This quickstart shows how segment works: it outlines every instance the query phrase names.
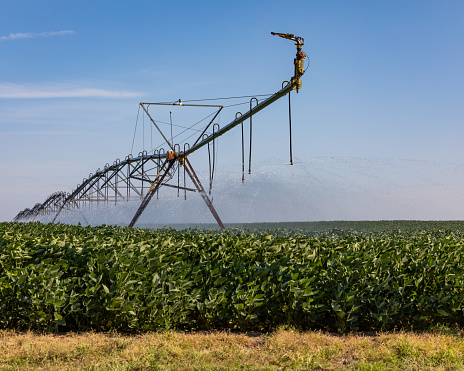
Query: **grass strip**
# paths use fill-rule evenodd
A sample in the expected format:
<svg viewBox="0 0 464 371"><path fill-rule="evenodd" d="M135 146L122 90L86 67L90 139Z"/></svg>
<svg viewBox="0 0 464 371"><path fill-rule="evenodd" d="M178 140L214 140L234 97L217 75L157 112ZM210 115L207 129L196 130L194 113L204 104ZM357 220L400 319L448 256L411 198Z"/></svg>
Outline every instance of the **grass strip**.
<svg viewBox="0 0 464 371"><path fill-rule="evenodd" d="M0 370L7 370L176 370L249 369L272 370L282 369L357 370L448 370L464 368L464 341L461 334L448 332L422 333L405 332L385 334L354 334L341 336L319 332L303 332L281 329L270 334L217 332L199 333L186 333L170 331L132 335L97 333L37 334L32 332L22 333L7 331L0 331Z"/></svg>

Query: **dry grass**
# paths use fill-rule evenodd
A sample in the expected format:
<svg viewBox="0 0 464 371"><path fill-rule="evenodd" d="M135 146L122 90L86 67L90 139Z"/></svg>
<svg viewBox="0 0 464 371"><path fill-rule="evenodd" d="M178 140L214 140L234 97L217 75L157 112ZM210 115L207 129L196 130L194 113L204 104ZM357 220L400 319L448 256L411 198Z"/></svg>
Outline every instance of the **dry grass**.
<svg viewBox="0 0 464 371"><path fill-rule="evenodd" d="M299 332L288 330L280 330L271 334L234 334L221 332L185 334L173 331L130 336L126 335L94 333L56 335L12 332L6 331L0 332L0 370L171 370L254 369L299 369L335 370L344 369L367 370L458 370L464 368L464 341L460 334L424 334L406 333L338 336L316 332Z"/></svg>

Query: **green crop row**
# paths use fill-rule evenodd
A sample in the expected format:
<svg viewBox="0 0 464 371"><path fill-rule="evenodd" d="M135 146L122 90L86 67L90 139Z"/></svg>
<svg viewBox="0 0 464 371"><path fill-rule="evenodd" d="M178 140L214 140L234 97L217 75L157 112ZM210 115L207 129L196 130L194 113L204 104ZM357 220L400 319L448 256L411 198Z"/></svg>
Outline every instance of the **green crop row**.
<svg viewBox="0 0 464 371"><path fill-rule="evenodd" d="M388 330L396 328L426 328L439 324L463 326L464 284L463 258L464 234L458 232L426 231L367 234L347 233L314 236L298 235L285 237L270 234L226 233L198 231L149 230L104 226L95 228L64 225L45 225L38 223L0 223L0 328L52 330L106 330L143 331L169 328L180 329L271 329L284 324L304 329L353 330Z"/></svg>

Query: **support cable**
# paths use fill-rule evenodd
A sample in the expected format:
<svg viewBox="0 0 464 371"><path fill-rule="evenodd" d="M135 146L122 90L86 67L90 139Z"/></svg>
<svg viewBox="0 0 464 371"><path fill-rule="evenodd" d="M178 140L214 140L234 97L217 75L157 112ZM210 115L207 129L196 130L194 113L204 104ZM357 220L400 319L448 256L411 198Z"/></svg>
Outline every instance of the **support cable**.
<svg viewBox="0 0 464 371"><path fill-rule="evenodd" d="M140 110L140 106L139 104L137 115L135 126L134 132L132 145L130 153L134 152L133 151L133 150L135 139L136 132L137 126L139 115Z"/></svg>
<svg viewBox="0 0 464 371"><path fill-rule="evenodd" d="M173 139L178 137L184 133L188 130L191 130L192 128L208 118L217 113L215 112L214 112L209 115L205 117L199 121L187 128L183 131L173 137ZM185 141L194 135L198 134L196 133L195 133L191 135L184 140ZM154 149L159 149L163 144L159 145ZM197 129L192 129L195 130ZM199 129L198 131L200 131Z"/></svg>
<svg viewBox="0 0 464 371"><path fill-rule="evenodd" d="M197 122L188 127L183 126L179 125L173 124L173 126L185 129L181 132L180 133L175 135L174 138L176 138L180 136L189 130L195 131L198 132L203 132L204 130L207 126L203 127L203 129L194 129L193 127L197 125L202 122L216 113L217 112L214 112ZM223 107L226 108L233 107L241 105L249 104L249 102L243 102L239 103L225 106ZM193 136L197 134L198 133L193 133L181 141L179 142L184 142L191 138ZM159 148L165 144L163 143L159 145L152 149L152 151ZM161 121L157 121L157 123L161 123L167 125L172 125L169 123Z"/></svg>
<svg viewBox="0 0 464 371"><path fill-rule="evenodd" d="M190 130L199 132L203 131L200 129L193 129L192 127L188 127L176 124L172 124L173 127L175 127ZM171 123L158 120L156 121L159 125L159 123L167 125L171 125Z"/></svg>
<svg viewBox="0 0 464 371"><path fill-rule="evenodd" d="M207 101L222 100L235 99L250 98L257 97L261 97L270 96L274 94L275 93L270 93L272 94L251 95L247 96L238 96L218 98L209 98L193 100L183 100L183 102L190 102Z"/></svg>
<svg viewBox="0 0 464 371"><path fill-rule="evenodd" d="M144 125L145 119L144 120L145 116L145 115L143 115L142 120L142 130L143 128L142 133L142 152L145 148L145 123Z"/></svg>
<svg viewBox="0 0 464 371"><path fill-rule="evenodd" d="M173 134L172 119L172 113L170 110L170 120L171 136L171 144L172 148L174 146L173 141Z"/></svg>

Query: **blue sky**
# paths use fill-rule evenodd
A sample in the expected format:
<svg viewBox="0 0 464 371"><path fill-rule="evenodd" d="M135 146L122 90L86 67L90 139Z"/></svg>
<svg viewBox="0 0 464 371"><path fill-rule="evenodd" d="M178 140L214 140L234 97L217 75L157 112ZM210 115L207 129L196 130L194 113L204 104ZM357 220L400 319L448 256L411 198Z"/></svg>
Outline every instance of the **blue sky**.
<svg viewBox="0 0 464 371"><path fill-rule="evenodd" d="M398 0L308 1L293 3L278 1L175 1L40 1L4 0L0 6L0 172L0 220L10 220L21 210L45 199L50 193L60 190L71 191L89 172L129 153L139 102L265 94L279 90L282 82L292 75L295 49L292 42L271 36L270 31L289 33L305 37L304 49L311 62L298 95L292 94L294 143L294 155L304 161L320 157L349 158L388 158L462 164L462 149L464 106L464 2L451 0ZM258 163L270 158L288 161L287 107L285 98L256 116L253 159ZM241 155L231 143L240 140L237 132L221 138L220 164L239 165ZM220 117L222 126L234 118L225 114Z"/></svg>

